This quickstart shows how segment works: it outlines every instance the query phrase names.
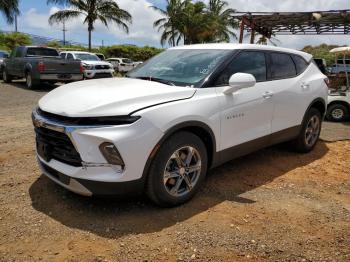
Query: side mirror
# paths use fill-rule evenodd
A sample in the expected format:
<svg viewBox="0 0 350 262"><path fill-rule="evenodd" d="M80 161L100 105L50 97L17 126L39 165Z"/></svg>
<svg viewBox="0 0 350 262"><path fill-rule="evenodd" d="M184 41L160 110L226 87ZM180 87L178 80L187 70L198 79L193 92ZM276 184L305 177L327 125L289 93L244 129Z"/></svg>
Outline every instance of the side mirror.
<svg viewBox="0 0 350 262"><path fill-rule="evenodd" d="M7 53L3 54L3 58L9 58L9 54L5 54Z"/></svg>
<svg viewBox="0 0 350 262"><path fill-rule="evenodd" d="M256 79L255 78L252 74L242 73L237 73L233 75L232 75L229 80L229 86L224 89L223 93L226 94L230 94L240 89L254 87L256 83Z"/></svg>

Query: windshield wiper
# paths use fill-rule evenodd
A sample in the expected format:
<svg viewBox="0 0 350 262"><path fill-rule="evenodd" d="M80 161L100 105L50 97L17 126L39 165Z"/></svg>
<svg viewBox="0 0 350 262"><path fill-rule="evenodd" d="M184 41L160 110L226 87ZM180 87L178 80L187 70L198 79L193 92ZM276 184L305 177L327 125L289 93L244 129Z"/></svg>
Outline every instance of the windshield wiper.
<svg viewBox="0 0 350 262"><path fill-rule="evenodd" d="M134 78L145 80L157 82L173 86L174 86L176 85L172 82L171 81L159 78L152 77L150 76L151 77L145 76L147 77L136 77Z"/></svg>

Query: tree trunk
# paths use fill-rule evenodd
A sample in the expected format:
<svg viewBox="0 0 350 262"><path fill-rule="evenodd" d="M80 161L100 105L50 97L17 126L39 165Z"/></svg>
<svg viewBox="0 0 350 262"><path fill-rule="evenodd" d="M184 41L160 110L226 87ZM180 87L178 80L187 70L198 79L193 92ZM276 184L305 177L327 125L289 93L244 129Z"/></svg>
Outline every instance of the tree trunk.
<svg viewBox="0 0 350 262"><path fill-rule="evenodd" d="M89 27L88 32L88 44L89 52L91 52L91 37L92 31Z"/></svg>
<svg viewBox="0 0 350 262"><path fill-rule="evenodd" d="M89 21L88 26L89 40L88 39L89 43L89 52L91 52L92 44L92 36L93 26L93 22L91 21Z"/></svg>

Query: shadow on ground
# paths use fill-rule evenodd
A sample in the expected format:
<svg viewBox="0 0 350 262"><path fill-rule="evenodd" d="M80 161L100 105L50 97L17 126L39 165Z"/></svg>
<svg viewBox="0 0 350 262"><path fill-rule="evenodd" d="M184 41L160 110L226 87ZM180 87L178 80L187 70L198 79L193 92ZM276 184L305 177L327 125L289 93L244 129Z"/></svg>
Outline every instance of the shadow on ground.
<svg viewBox="0 0 350 262"><path fill-rule="evenodd" d="M328 149L325 143L320 141L314 151L308 154L299 154L290 152L283 148L277 147L268 148L247 156L232 161L209 172L205 186L197 196L190 202L179 207L167 209L157 207L148 201L146 197L140 197L136 199L106 199L86 198L73 194L58 186L44 176L39 177L31 186L29 190L33 208L51 217L57 221L69 227L91 232L98 235L109 238L117 238L129 234L156 232L192 217L224 201L231 201L241 205L248 205L260 202L245 198L242 194L264 185L294 169L307 165L325 155Z"/></svg>
<svg viewBox="0 0 350 262"><path fill-rule="evenodd" d="M43 82L45 83L41 83L40 86L39 86L35 88L30 90L31 91L41 93L46 93L50 91L59 86L59 84L55 84L49 83ZM22 88L20 89L28 90L28 88L26 86L26 85L25 81L19 80L15 80L8 84L18 88Z"/></svg>

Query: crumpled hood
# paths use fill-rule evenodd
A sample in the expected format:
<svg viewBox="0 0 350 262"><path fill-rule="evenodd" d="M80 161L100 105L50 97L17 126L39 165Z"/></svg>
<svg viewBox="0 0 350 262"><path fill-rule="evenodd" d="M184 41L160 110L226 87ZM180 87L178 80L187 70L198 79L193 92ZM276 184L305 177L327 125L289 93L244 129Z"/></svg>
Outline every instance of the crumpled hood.
<svg viewBox="0 0 350 262"><path fill-rule="evenodd" d="M75 117L117 116L120 115L127 115L140 109L162 103L189 98L193 96L195 92L195 88L171 86L155 82L143 80L127 78L108 78L106 79L101 79L76 82L59 87L50 92L39 100L39 106L43 111L64 116Z"/></svg>

